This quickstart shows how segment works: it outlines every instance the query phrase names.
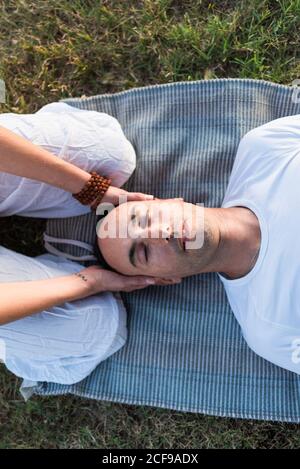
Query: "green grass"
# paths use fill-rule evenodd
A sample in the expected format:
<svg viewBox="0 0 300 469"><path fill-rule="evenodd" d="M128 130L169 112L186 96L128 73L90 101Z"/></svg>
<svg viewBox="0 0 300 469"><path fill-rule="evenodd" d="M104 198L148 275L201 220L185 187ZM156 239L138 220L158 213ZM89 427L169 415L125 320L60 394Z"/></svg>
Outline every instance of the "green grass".
<svg viewBox="0 0 300 469"><path fill-rule="evenodd" d="M134 87L177 81L230 77L257 78L287 84L300 77L299 46L300 0L201 1L193 0L146 0L142 1L50 0L44 1L0 0L0 75L5 80L7 91L6 103L0 106L1 112L35 112L46 103L68 97L120 91ZM20 381L1 367L0 380L0 447L5 448L232 448L294 448L300 445L300 425L226 419L147 407L140 407L88 400L68 396L43 398L35 397L25 404L18 391ZM41 236L45 221L15 217L0 219L1 244L28 255L37 255L43 251Z"/></svg>

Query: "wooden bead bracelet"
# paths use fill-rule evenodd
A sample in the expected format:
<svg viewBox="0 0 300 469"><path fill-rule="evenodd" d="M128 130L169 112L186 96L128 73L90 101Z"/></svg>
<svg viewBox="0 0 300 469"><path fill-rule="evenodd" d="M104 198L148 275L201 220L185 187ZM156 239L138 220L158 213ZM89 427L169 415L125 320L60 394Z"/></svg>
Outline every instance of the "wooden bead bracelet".
<svg viewBox="0 0 300 469"><path fill-rule="evenodd" d="M97 172L94 171L90 173L91 177L85 184L81 191L75 194L72 194L73 197L78 200L81 204L86 205L90 205L92 209L96 209L108 188L109 188L112 179L109 179L104 176L100 176Z"/></svg>

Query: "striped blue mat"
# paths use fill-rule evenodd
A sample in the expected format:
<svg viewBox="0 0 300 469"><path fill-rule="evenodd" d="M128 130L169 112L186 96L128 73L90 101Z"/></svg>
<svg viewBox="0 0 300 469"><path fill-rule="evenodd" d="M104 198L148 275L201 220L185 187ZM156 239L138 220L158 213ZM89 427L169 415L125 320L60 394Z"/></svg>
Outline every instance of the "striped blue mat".
<svg viewBox="0 0 300 469"><path fill-rule="evenodd" d="M99 365L89 377L74 385L39 382L33 393L40 395L56 395L69 393L89 398L132 404L145 405L221 416L295 422L300 422L300 376L277 367L254 354L246 345L228 302L222 285L216 274L210 273L187 278L179 285L164 287L153 287L122 295L128 312L128 342L121 350ZM182 196L191 203L201 202L210 207L220 206L224 195L240 138L251 129L276 118L300 113L300 105L292 101L293 88L257 80L228 79L184 82L138 88L118 93L64 100L69 104L79 108L101 111L112 115L118 119L127 137L134 145L137 155L137 169L124 187L128 190L152 193L161 198ZM91 214L65 220L48 220L47 233L54 236L68 237L93 242L95 217ZM79 248L65 247L73 254L83 254Z"/></svg>

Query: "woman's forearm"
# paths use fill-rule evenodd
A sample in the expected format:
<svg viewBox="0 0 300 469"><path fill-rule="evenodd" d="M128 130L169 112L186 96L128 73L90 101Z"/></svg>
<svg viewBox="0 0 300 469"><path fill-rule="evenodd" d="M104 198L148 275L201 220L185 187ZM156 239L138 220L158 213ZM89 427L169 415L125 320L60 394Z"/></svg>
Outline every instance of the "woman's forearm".
<svg viewBox="0 0 300 469"><path fill-rule="evenodd" d="M9 130L0 126L0 172L4 172L40 181L62 189L73 194L79 192L90 178L90 174L74 165L63 160L44 149Z"/></svg>
<svg viewBox="0 0 300 469"><path fill-rule="evenodd" d="M63 303L67 301L72 301L89 296L95 292L92 289L92 285L81 277L75 274L71 274L65 276L54 278L32 281L4 283L0 283L0 324L4 324L44 310Z"/></svg>

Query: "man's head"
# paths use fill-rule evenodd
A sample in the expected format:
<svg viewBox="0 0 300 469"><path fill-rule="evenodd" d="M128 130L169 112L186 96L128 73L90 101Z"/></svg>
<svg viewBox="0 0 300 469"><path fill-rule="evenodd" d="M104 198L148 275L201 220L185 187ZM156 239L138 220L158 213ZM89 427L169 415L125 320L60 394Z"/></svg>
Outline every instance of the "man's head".
<svg viewBox="0 0 300 469"><path fill-rule="evenodd" d="M159 200L137 201L124 203L111 210L106 217L102 219L97 228L98 246L105 261L114 269L124 275L143 275L168 278L177 277L184 277L195 274L200 273L208 263L216 247L213 231L204 217L204 210L203 206L186 203L179 199Z"/></svg>

